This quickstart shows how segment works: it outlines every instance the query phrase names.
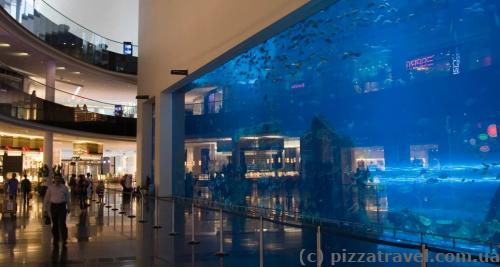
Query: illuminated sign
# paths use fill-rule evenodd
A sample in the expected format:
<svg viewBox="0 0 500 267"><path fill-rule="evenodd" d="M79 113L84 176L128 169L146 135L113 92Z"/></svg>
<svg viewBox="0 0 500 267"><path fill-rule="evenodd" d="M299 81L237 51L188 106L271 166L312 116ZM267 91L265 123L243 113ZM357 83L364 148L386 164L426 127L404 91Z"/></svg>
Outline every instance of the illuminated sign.
<svg viewBox="0 0 500 267"><path fill-rule="evenodd" d="M133 46L131 42L124 42L123 45L123 54L126 55L132 55L133 53Z"/></svg>
<svg viewBox="0 0 500 267"><path fill-rule="evenodd" d="M406 62L406 66L407 70L418 70L416 71L428 70L429 68L433 66L434 58L436 56L432 55L431 56L427 56L411 60L407 61Z"/></svg>
<svg viewBox="0 0 500 267"><path fill-rule="evenodd" d="M120 117L123 116L123 106L121 105L115 105L114 112L114 116Z"/></svg>
<svg viewBox="0 0 500 267"><path fill-rule="evenodd" d="M452 56L452 71L453 75L457 75L460 74L460 55L457 50L457 52Z"/></svg>
<svg viewBox="0 0 500 267"><path fill-rule="evenodd" d="M291 89L294 89L305 88L305 84L303 81L302 83L298 83L294 84L291 85Z"/></svg>

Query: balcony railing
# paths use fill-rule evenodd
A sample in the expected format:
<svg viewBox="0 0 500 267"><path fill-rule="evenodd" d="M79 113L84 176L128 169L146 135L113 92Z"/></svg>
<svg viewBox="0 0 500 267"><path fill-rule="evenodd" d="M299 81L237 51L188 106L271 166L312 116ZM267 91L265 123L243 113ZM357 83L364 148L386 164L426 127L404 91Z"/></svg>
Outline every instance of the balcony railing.
<svg viewBox="0 0 500 267"><path fill-rule="evenodd" d="M72 103L86 103L81 105L69 106L71 102L63 104L51 102L37 96L37 90L33 90L31 94L24 92L12 77L6 75L0 76L0 114L15 119L28 121L74 130L86 131L94 133L127 136L131 137L136 135L136 122L135 115L136 110L135 106L128 106L116 105L101 101L75 95L65 91L49 87L49 90L54 90L56 94L56 99L62 99L66 98L75 102ZM107 108L116 110L114 115L105 114L91 111L91 109L102 110ZM46 86L33 80L29 80L32 86L35 85L39 87L45 88Z"/></svg>
<svg viewBox="0 0 500 267"><path fill-rule="evenodd" d="M108 70L129 74L137 74L137 65L138 47L133 45L131 48L124 48L124 42L110 39L96 33L72 20L42 0L0 0L0 4L5 12L6 12L27 30L40 39L51 46L71 56L83 61ZM132 55L125 55L124 50L132 52Z"/></svg>

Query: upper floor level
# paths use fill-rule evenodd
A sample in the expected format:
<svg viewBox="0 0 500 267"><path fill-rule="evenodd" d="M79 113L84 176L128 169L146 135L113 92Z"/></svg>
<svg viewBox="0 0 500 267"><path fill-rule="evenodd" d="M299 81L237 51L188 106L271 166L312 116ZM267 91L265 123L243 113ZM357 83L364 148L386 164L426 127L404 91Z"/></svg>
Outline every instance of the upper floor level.
<svg viewBox="0 0 500 267"><path fill-rule="evenodd" d="M132 105L123 105L90 98L78 94L82 87L77 86L75 91L71 92L58 88L48 86L36 80L25 76L4 66L0 70L0 120L9 123L29 128L65 133L69 132L100 137L113 136L119 139L135 139L136 131L136 107ZM54 95L54 101L44 99L49 91Z"/></svg>
<svg viewBox="0 0 500 267"><path fill-rule="evenodd" d="M124 74L133 75L137 75L137 67L138 47L131 42L114 40L99 34L76 22L43 0L20 0L16 1L6 0L0 0L0 16L9 29L22 30L29 33L37 39L57 50L73 58L96 67L113 72ZM22 29L14 29L20 25Z"/></svg>

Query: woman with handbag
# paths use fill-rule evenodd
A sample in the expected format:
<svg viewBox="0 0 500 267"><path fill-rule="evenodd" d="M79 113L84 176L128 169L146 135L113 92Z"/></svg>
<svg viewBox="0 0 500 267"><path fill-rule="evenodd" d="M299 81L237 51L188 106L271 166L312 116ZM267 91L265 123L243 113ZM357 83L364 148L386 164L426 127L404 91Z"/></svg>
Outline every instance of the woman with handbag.
<svg viewBox="0 0 500 267"><path fill-rule="evenodd" d="M54 184L51 184L48 188L44 198L44 204L45 216L50 214L52 225L53 242L56 247L59 243L61 240L65 246L68 238L68 231L66 223L66 218L69 211L70 197L68 188L65 186L64 181L61 175L55 175L54 180Z"/></svg>

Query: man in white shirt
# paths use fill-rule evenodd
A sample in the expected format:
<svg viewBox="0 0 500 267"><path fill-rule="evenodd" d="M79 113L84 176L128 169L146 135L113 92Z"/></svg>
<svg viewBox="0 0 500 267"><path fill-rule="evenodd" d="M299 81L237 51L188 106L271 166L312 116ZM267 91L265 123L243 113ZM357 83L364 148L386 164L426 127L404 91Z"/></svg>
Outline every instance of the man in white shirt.
<svg viewBox="0 0 500 267"><path fill-rule="evenodd" d="M65 186L63 178L59 175L54 175L54 183L48 186L48 188L44 198L44 207L46 212L50 212L52 223L52 227L53 241L54 245L58 245L59 241L62 241L65 246L68 238L68 230L66 224L66 217L68 212L68 208L70 203L70 196L68 188Z"/></svg>

